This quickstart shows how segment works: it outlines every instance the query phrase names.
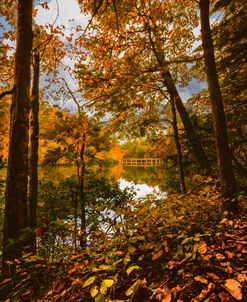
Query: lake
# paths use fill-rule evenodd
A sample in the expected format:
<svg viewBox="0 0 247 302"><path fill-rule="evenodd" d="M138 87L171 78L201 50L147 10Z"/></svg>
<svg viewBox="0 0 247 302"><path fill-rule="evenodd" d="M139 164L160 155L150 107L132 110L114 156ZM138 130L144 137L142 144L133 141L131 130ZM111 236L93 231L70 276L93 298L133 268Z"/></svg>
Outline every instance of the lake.
<svg viewBox="0 0 247 302"><path fill-rule="evenodd" d="M134 166L129 166L115 165L117 166L105 167L100 173L108 178L112 180L119 181L121 190L127 187L133 187L136 194L136 198L142 198L150 194L154 194L158 197L164 197L165 193L163 192L162 187L164 187L165 177L165 171L163 167L152 166L146 167ZM58 183L70 176L77 173L75 167L71 166L48 166L44 167L39 167L39 175L41 182L43 178ZM0 169L0 181L5 179L6 175L6 169Z"/></svg>

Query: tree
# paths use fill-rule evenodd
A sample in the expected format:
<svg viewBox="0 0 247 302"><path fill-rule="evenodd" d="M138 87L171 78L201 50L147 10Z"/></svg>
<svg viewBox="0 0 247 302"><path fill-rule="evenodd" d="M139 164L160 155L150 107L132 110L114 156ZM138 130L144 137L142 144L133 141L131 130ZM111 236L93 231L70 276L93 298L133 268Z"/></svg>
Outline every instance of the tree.
<svg viewBox="0 0 247 302"><path fill-rule="evenodd" d="M92 37L82 38L78 42L84 46L87 51L89 61L84 64L78 64L78 78L86 97L90 99L97 109L106 108L113 112L125 112L129 117L140 116L140 111L145 116L143 126L153 122L157 122L160 107L164 99L158 90L162 89L173 98L187 134L194 154L203 169L208 168L208 160L188 114L178 92L175 82L179 82L179 71L189 59L186 53L193 38L192 29L193 20L196 19L193 8L185 21L182 12L187 10L186 6L180 3L178 7L171 4L155 1L148 3L141 1L137 3L128 2L126 6L121 1L114 7L109 4L109 10L104 1L98 11L96 24L92 24L93 33ZM183 39L174 41L179 35L183 35ZM115 8L118 14L114 18ZM175 14L180 17L175 18ZM146 108L148 110L140 110ZM149 111L147 115L145 111ZM102 7L105 7L101 12Z"/></svg>
<svg viewBox="0 0 247 302"><path fill-rule="evenodd" d="M226 117L227 121L229 140L232 156L234 166L239 174L238 182L240 182L247 176L247 154L244 149L244 146L247 139L246 123L247 119L247 111L246 92L247 86L246 69L245 67L247 63L247 45L246 36L247 26L245 21L247 17L247 8L246 1L242 0L237 1L217 1L218 5L214 9L224 9L224 15L221 21L213 27L212 32L214 42L215 50L216 63L223 100Z"/></svg>
<svg viewBox="0 0 247 302"><path fill-rule="evenodd" d="M30 93L31 67L32 33L32 18L33 0L23 0L18 2L17 44L15 58L15 91L13 95L11 108L10 139L9 153L7 173L7 181L5 197L5 210L4 223L3 246L3 260L12 259L20 256L22 250L26 244L25 237L25 230L28 226L27 207L27 189L28 167L28 152L29 130Z"/></svg>
<svg viewBox="0 0 247 302"><path fill-rule="evenodd" d="M36 236L34 231L37 226L37 213L38 191L38 159L39 137L39 88L40 66L40 54L36 51L33 57L33 79L31 101L31 113L30 128L29 165L30 163L29 172L28 199L29 212L29 217L30 237L30 244L33 252L36 253Z"/></svg>
<svg viewBox="0 0 247 302"><path fill-rule="evenodd" d="M221 185L222 195L224 199L223 202L223 208L231 212L237 212L238 208L238 204L237 199L234 199L237 191L235 178L232 165L231 156L228 139L227 128L221 92L219 84L215 61L213 41L212 39L210 25L209 4L209 0L200 0L199 4L201 24L202 44L203 48L206 71L212 111L216 143L217 158L218 162L218 167L221 179Z"/></svg>

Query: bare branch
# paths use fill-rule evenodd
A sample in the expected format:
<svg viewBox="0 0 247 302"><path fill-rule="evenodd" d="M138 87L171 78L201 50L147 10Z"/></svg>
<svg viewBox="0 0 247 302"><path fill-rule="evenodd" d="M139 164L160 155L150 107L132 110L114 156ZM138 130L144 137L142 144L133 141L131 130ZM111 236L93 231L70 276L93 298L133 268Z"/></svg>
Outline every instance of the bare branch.
<svg viewBox="0 0 247 302"><path fill-rule="evenodd" d="M5 91L0 94L0 99L2 99L2 98L7 95L11 95L15 92L15 88L14 86L11 90Z"/></svg>

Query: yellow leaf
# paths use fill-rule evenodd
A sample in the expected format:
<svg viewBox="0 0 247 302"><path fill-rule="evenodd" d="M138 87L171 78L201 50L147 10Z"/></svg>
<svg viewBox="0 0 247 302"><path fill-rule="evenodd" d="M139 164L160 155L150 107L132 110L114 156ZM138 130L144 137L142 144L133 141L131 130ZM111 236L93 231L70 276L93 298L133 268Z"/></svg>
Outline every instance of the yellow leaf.
<svg viewBox="0 0 247 302"><path fill-rule="evenodd" d="M141 268L138 266L132 266L130 267L126 270L127 275L129 275L133 270Z"/></svg>
<svg viewBox="0 0 247 302"><path fill-rule="evenodd" d="M47 294L47 296L52 295L53 294L53 290L50 290Z"/></svg>
<svg viewBox="0 0 247 302"><path fill-rule="evenodd" d="M93 298L97 295L99 291L98 290L96 285L95 287L93 287L90 291L91 297L93 297Z"/></svg>
<svg viewBox="0 0 247 302"><path fill-rule="evenodd" d="M138 279L133 285L132 283L132 286L125 292L126 296L130 296L132 295L138 290L141 280Z"/></svg>
<svg viewBox="0 0 247 302"><path fill-rule="evenodd" d="M101 284L100 291L103 295L104 294L107 292L107 288L111 287L114 283L114 280L110 279L104 279Z"/></svg>
<svg viewBox="0 0 247 302"><path fill-rule="evenodd" d="M103 281L108 289L110 287L114 284L114 280L112 279L104 279Z"/></svg>
<svg viewBox="0 0 247 302"><path fill-rule="evenodd" d="M66 289L62 291L64 292L61 293L61 296L64 296L66 294L67 290Z"/></svg>
<svg viewBox="0 0 247 302"><path fill-rule="evenodd" d="M98 302L104 302L105 300L104 296L102 294L98 294L95 298L95 300L93 301Z"/></svg>
<svg viewBox="0 0 247 302"><path fill-rule="evenodd" d="M241 289L242 287L240 283L236 280L232 279L227 279L225 285L223 286L235 299L241 301L243 297Z"/></svg>
<svg viewBox="0 0 247 302"><path fill-rule="evenodd" d="M101 265L100 264L99 269L104 270L109 270L111 267L108 265Z"/></svg>
<svg viewBox="0 0 247 302"><path fill-rule="evenodd" d="M83 288L87 287L88 286L94 282L96 278L95 276L88 278L85 282L83 286Z"/></svg>

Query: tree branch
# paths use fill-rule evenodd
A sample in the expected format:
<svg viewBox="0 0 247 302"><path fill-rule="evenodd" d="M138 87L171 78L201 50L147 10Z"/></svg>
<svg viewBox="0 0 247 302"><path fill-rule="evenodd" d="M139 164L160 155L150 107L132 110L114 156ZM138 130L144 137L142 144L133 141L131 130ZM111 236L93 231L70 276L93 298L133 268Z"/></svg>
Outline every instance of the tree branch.
<svg viewBox="0 0 247 302"><path fill-rule="evenodd" d="M11 95L15 92L15 88L14 86L11 90L5 91L0 94L0 99L2 99L2 98L7 95Z"/></svg>

